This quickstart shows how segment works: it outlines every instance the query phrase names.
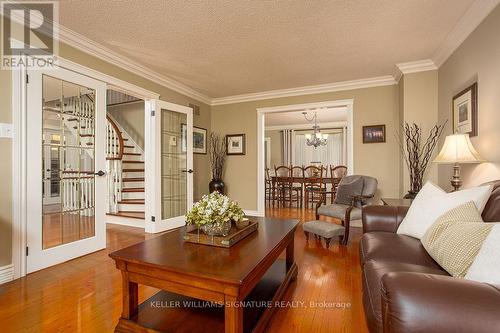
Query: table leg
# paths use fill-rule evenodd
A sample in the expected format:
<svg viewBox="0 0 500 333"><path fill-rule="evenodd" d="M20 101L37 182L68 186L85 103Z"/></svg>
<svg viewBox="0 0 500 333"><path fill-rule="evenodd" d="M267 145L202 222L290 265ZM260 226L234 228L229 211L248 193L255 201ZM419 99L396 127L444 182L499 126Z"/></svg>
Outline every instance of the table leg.
<svg viewBox="0 0 500 333"><path fill-rule="evenodd" d="M286 248L286 268L287 272L289 271L291 267L294 263L294 238L292 234L292 238Z"/></svg>
<svg viewBox="0 0 500 333"><path fill-rule="evenodd" d="M137 283L130 282L127 272L122 272L122 287L123 299L122 318L129 319L137 314L138 308L138 287Z"/></svg>
<svg viewBox="0 0 500 333"><path fill-rule="evenodd" d="M243 308L237 303L237 299L233 296L225 295L225 333L239 333L243 332Z"/></svg>

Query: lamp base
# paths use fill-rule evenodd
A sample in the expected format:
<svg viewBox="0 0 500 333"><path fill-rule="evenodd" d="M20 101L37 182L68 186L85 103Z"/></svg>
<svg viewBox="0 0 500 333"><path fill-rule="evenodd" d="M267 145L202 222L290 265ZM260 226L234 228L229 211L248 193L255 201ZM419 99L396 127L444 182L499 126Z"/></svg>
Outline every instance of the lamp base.
<svg viewBox="0 0 500 333"><path fill-rule="evenodd" d="M453 191L458 191L462 185L462 181L460 177L460 166L457 164L456 163L453 167L454 172L451 181L451 185L452 185L454 189Z"/></svg>

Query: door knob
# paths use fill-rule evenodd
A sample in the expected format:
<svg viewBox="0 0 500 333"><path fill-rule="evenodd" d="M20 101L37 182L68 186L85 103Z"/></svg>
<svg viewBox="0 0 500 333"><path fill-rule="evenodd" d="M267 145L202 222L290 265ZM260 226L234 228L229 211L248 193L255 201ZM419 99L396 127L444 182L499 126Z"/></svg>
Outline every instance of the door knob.
<svg viewBox="0 0 500 333"><path fill-rule="evenodd" d="M182 170L182 172L192 173L195 172L191 169L187 169L189 170Z"/></svg>
<svg viewBox="0 0 500 333"><path fill-rule="evenodd" d="M105 174L105 172L101 170L97 172L96 171L95 175L100 176L104 176Z"/></svg>

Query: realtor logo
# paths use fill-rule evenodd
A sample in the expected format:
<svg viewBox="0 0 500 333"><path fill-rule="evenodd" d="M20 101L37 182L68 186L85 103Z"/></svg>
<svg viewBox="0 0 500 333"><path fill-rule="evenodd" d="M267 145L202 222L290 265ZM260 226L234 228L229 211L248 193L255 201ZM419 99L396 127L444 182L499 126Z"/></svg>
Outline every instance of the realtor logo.
<svg viewBox="0 0 500 333"><path fill-rule="evenodd" d="M58 31L57 27L58 15L58 7L59 3L56 1L1 1L2 14L1 53L1 65L2 69L9 69L22 66L41 68L50 68L54 67L58 52Z"/></svg>

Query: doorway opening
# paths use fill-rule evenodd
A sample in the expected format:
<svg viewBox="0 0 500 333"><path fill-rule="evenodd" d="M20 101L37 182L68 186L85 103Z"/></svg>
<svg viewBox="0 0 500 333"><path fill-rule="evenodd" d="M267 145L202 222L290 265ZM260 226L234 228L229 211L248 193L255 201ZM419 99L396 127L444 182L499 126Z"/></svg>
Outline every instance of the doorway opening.
<svg viewBox="0 0 500 333"><path fill-rule="evenodd" d="M282 166L291 169L293 166L304 169L310 166L309 170L314 170L318 167L324 169L325 177L336 167L342 167L347 169L347 174L354 174L353 153L353 99L342 100L261 108L257 109L258 125L258 162L258 209L259 215L265 215L266 191L266 186L276 167Z"/></svg>
<svg viewBox="0 0 500 333"><path fill-rule="evenodd" d="M112 89L107 89L106 118L106 175L107 179L106 198L106 222L110 223L134 226L144 228L145 210L145 153L144 149L145 137L145 100Z"/></svg>

